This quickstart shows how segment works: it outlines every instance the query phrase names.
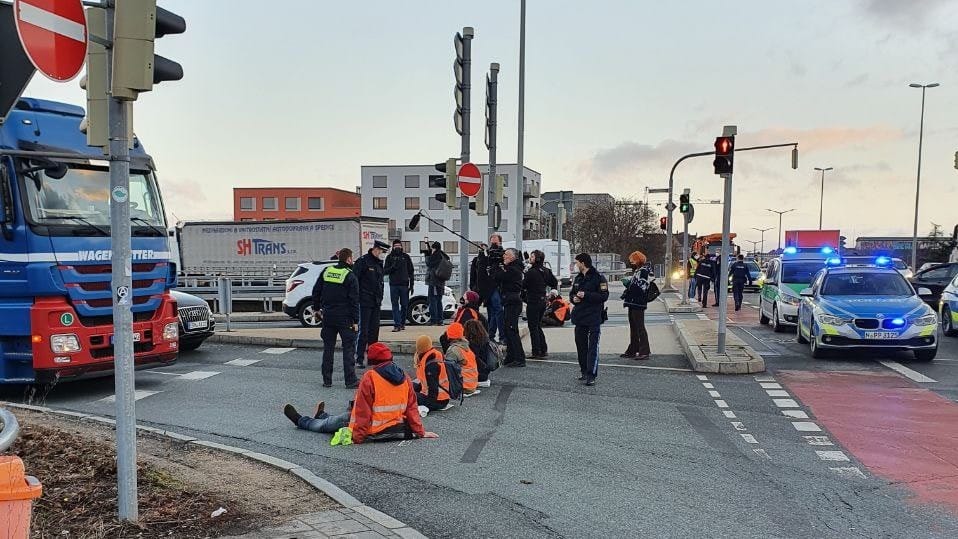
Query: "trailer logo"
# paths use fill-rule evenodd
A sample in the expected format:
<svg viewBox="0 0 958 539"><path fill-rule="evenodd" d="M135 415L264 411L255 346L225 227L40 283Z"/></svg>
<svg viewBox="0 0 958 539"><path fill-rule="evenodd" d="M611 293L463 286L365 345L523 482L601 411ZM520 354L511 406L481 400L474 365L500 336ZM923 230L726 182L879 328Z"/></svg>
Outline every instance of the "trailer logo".
<svg viewBox="0 0 958 539"><path fill-rule="evenodd" d="M285 242L277 242L261 239L249 239L237 240L237 254L241 256L262 255L281 255L296 254L295 250L289 248Z"/></svg>
<svg viewBox="0 0 958 539"><path fill-rule="evenodd" d="M84 251L80 251L77 253L79 261L111 261L112 257L112 250L86 250ZM134 260L148 260L157 258L157 253L152 250L131 250L131 258Z"/></svg>

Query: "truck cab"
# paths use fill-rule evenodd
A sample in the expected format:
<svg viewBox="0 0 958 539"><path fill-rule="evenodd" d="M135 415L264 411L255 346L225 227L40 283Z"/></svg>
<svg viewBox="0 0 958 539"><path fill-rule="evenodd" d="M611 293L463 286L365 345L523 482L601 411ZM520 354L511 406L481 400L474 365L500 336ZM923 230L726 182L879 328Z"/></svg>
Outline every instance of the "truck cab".
<svg viewBox="0 0 958 539"><path fill-rule="evenodd" d="M0 127L0 383L28 383L111 373L113 369L113 303L109 165L98 148L89 147L79 126L85 111L78 106L27 98L20 100ZM131 158L129 198L132 226L131 304L134 320L134 351L136 367L172 363L178 355L177 305L168 291L175 283L175 267L170 260L165 214L152 160L135 138Z"/></svg>

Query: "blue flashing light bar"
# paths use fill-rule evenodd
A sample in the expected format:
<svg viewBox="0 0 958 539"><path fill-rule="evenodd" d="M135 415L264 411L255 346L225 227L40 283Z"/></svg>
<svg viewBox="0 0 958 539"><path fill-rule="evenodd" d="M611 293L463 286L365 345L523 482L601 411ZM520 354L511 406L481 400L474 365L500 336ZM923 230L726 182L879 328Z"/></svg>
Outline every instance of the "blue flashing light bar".
<svg viewBox="0 0 958 539"><path fill-rule="evenodd" d="M789 246L789 247L784 248L783 253L786 254L795 254L798 252L797 248L793 246Z"/></svg>
<svg viewBox="0 0 958 539"><path fill-rule="evenodd" d="M901 318L895 318L890 322L893 327L903 327L905 324L905 320Z"/></svg>
<svg viewBox="0 0 958 539"><path fill-rule="evenodd" d="M891 263L891 259L888 257L884 256L880 256L875 259L875 264L878 266L889 266Z"/></svg>
<svg viewBox="0 0 958 539"><path fill-rule="evenodd" d="M834 257L826 260L826 265L831 266L837 266L842 264L842 262L841 258Z"/></svg>
<svg viewBox="0 0 958 539"><path fill-rule="evenodd" d="M825 246L821 248L821 253L825 254L829 254L833 253L833 249L832 248L828 246Z"/></svg>

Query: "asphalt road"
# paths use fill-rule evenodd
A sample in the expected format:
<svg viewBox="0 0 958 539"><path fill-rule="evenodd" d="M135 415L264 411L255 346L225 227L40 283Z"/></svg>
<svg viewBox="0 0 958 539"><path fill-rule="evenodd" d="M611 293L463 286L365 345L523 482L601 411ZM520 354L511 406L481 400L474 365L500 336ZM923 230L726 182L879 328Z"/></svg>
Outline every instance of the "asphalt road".
<svg viewBox="0 0 958 539"><path fill-rule="evenodd" d="M749 305L730 329L750 340L767 361L769 372L762 376L703 376L688 372L684 357L662 354L641 365L605 353L597 387L579 386L574 356L554 354L551 362L531 362L526 369L503 369L493 374L494 385L451 411L430 414L424 421L441 439L346 447L329 447L328 436L296 430L280 412L284 403L292 402L307 414L321 398L332 412L343 408L351 396L339 375L333 388L321 389L318 351L207 344L166 369L137 372L138 421L264 452L301 464L337 484L371 506L401 519L431 537L947 537L958 535L958 508L928 502L908 482L891 479L869 467L874 455L859 449L858 439L840 429L850 422L830 421L822 432L800 431L782 411L764 384L781 385L797 403L791 412L802 412L823 424L841 411L806 378L822 375L819 387L839 371L855 376L892 377L904 389L934 393L949 409L958 397L958 339L945 339L938 362L919 365L903 356L877 358L868 355L813 361L805 348L753 321ZM112 379L59 384L42 400L45 405L112 416ZM893 361L935 381L918 383L875 361ZM667 313L648 313L650 326L672 323ZM623 312L612 304L610 325L627 325ZM914 450L904 442L896 450L903 461ZM6 399L23 400L22 390L7 390ZM408 369L412 361L407 355L396 360Z"/></svg>

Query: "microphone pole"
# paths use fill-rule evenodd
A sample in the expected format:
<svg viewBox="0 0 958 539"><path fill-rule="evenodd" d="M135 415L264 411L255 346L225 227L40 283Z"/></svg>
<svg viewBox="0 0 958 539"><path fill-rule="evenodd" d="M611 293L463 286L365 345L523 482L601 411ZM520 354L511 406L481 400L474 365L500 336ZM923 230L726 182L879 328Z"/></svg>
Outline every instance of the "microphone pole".
<svg viewBox="0 0 958 539"><path fill-rule="evenodd" d="M424 214L420 211L410 219L409 227L408 228L412 230L418 228L419 221L423 218L430 222L439 226L447 231L464 240L478 249L482 249L480 245L470 240L466 237L458 233L441 223Z"/></svg>

